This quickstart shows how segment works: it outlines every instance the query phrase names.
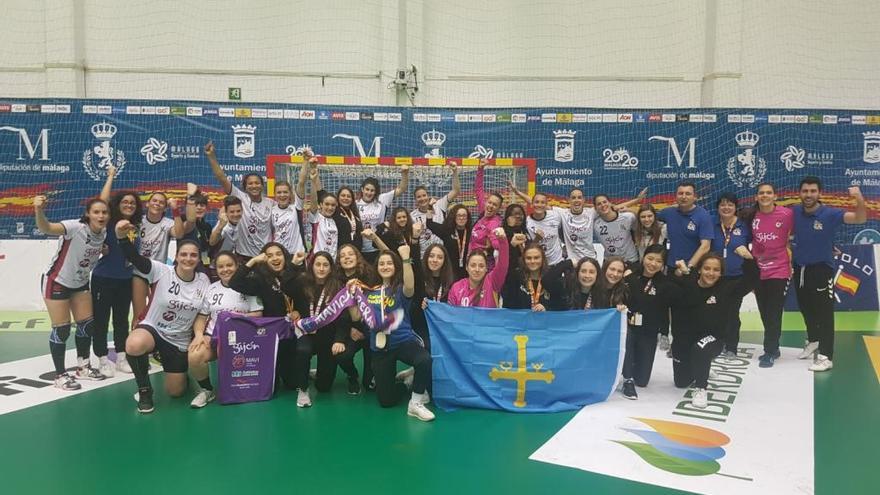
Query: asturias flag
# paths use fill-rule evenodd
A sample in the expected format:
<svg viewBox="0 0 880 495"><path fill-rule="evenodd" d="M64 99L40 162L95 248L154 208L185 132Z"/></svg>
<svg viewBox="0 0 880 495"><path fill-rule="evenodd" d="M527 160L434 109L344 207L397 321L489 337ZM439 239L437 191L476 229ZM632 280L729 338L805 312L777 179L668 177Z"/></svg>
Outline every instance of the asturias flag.
<svg viewBox="0 0 880 495"><path fill-rule="evenodd" d="M604 401L613 392L620 374L625 348L625 322L622 313L614 309L581 311L535 312L528 310L519 310L455 307L430 301L426 312L431 334L433 365L433 400L443 410L453 410L461 407L499 409L517 412L553 412L577 409L588 404Z"/></svg>

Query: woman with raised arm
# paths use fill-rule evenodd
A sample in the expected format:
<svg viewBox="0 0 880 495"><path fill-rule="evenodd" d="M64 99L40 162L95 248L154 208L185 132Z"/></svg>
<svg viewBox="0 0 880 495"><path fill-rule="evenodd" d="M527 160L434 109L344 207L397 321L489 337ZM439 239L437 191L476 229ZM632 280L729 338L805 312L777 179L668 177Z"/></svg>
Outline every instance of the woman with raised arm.
<svg viewBox="0 0 880 495"><path fill-rule="evenodd" d="M221 186L225 194L237 197L242 201L243 215L237 227L235 252L246 260L259 254L264 245L272 240L272 212L276 205L276 201L264 195L264 183L261 175L254 173L248 173L242 180L242 190L232 184L217 160L214 143L210 142L205 145L204 150L213 174Z"/></svg>
<svg viewBox="0 0 880 495"><path fill-rule="evenodd" d="M447 165L452 169L451 191L439 198L432 198L425 186L417 186L414 191L415 208L410 213L413 223L421 225L420 252L424 252L430 245L443 242L439 235L429 228L427 221L431 220L439 224L443 223L452 201L459 195L461 190L458 163L450 160Z"/></svg>
<svg viewBox="0 0 880 495"><path fill-rule="evenodd" d="M191 215L185 223L178 214L178 200L174 198L168 199L164 192L153 192L146 204L146 213L138 228L138 251L140 255L165 264L168 258L168 250L171 239L183 239L187 229L191 229L194 221L194 208L187 208L187 215ZM133 330L146 308L150 289L146 279L135 273L132 278L132 307L133 311L132 328ZM165 211L170 207L173 218L165 217Z"/></svg>
<svg viewBox="0 0 880 495"><path fill-rule="evenodd" d="M381 287L372 289L364 288L364 294L370 307L376 315L380 315L383 322L392 312L401 314L396 327L390 332L371 329L370 338L377 397L382 407L392 407L406 394L396 380L396 362L400 361L413 367L412 392L407 409L407 414L422 421L431 421L435 419L434 414L424 405L428 402L427 389L430 379L432 362L430 353L425 349L424 344L412 328L410 317L411 300L415 292L415 282L409 245L403 245L398 248L398 253L382 250L377 260L377 270L381 280Z"/></svg>
<svg viewBox="0 0 880 495"><path fill-rule="evenodd" d="M188 348L188 362L190 374L198 382L199 390L190 404L192 408L201 408L213 401L216 397L209 373L208 363L217 359L216 343L212 341L214 326L220 312L226 311L254 317L262 316L263 305L257 297L243 294L236 291L228 285L238 266L238 258L230 251L220 251L214 261L219 279L209 287L198 315L193 325L194 337Z"/></svg>
<svg viewBox="0 0 880 495"><path fill-rule="evenodd" d="M50 222L45 215L46 196L36 196L33 201L37 228L45 235L59 236L58 248L48 269L42 278L42 292L52 327L49 338L49 346L56 373L54 383L57 388L67 391L79 390L81 386L76 380L102 380L106 377L91 366L89 359L94 325L92 299L89 290L89 276L104 248L108 216L108 205L103 199L92 199L86 204L85 213L80 219L65 220L58 223ZM78 361L75 377L66 372L65 362L66 344L71 328L71 313L77 326L75 336Z"/></svg>
<svg viewBox="0 0 880 495"><path fill-rule="evenodd" d="M150 306L126 341L126 354L138 387L136 398L138 411L145 414L154 411L153 392L149 376L149 354L155 350L159 352L165 374L165 389L170 397L182 397L187 385L188 349L193 337L193 326L210 284L208 277L196 270L200 260L199 247L195 241L183 240L177 243L176 263L174 267L138 254L131 240L136 228L126 220L120 220L116 226L116 233L121 250L134 267L153 287Z"/></svg>
<svg viewBox="0 0 880 495"><path fill-rule="evenodd" d="M264 305L263 316L272 317L288 316L295 320L300 317L289 298L284 294L282 287L304 269L305 252L296 253L292 258L283 246L273 241L264 246L262 252L239 266L229 283L230 288L247 295L258 296ZM311 401L308 391L308 381L309 361L313 352L310 339L284 339L279 341L277 367L277 374L285 388L298 390L297 407L310 407Z"/></svg>
<svg viewBox="0 0 880 495"><path fill-rule="evenodd" d="M467 277L466 262L471 239L472 219L469 211L463 204L456 204L450 208L448 215L442 224L435 222L431 218L427 220L428 227L441 239L446 250L451 258L454 275L456 280Z"/></svg>
<svg viewBox="0 0 880 495"><path fill-rule="evenodd" d="M473 250L467 258L467 277L456 282L450 290L448 301L450 305L470 307L498 308L500 293L503 286L507 272L509 252L506 237L503 229L499 227L492 232L492 247L500 253L496 265L490 269L487 255L481 250Z"/></svg>
<svg viewBox="0 0 880 495"><path fill-rule="evenodd" d="M744 276L736 281L723 280L724 259L716 253L709 252L699 259L694 271L690 270L683 260L677 261L675 275L669 279L681 287L681 293L673 304L685 310L688 318L675 326L672 345L674 380L676 387L683 388L693 385L692 402L694 407L704 409L708 406L707 388L711 362L722 351L722 341L727 330L727 318L730 306L735 300L740 300L753 289L758 279L758 270L753 262L747 261L743 264ZM736 250L746 260L752 259L748 251L743 245Z"/></svg>
<svg viewBox="0 0 880 495"><path fill-rule="evenodd" d="M406 164L401 169L401 179L397 187L392 190L381 194L378 180L372 176L364 179L361 185L361 198L356 203L364 229L370 229L374 230L385 220L386 214L394 199L407 191L409 179L409 168ZM364 238L361 252L367 260L373 263L378 255L378 251L369 238Z"/></svg>
<svg viewBox="0 0 880 495"><path fill-rule="evenodd" d="M485 167L487 163L486 159L481 159L477 170L475 182L475 195L480 213L480 217L472 228L472 234L468 250L469 255L477 251L482 251L489 271L496 265L493 252L494 240L493 232L502 226L502 220L499 211L503 203L503 197L496 193L485 193L484 186Z"/></svg>
<svg viewBox="0 0 880 495"><path fill-rule="evenodd" d="M100 196L102 200L109 202L109 216L105 241L106 251L93 268L90 286L94 313L93 349L100 362L99 370L104 376L111 377L115 375L115 370L131 373L125 354L125 342L129 332L129 320L132 298L132 269L119 248L115 234L115 226L118 221L124 219L135 225L140 225L143 215L143 211L140 199L134 191L120 191L111 195L112 185L115 175L115 167L110 166L108 170L107 180ZM108 358L107 338L112 314L113 336L116 358L115 363L111 363Z"/></svg>
<svg viewBox="0 0 880 495"><path fill-rule="evenodd" d="M308 222L312 225L311 248L312 255L323 250L335 258L339 243L339 230L335 217L337 210L337 199L333 194L322 189L316 159L311 157L309 164L310 168L309 174L312 184L310 195L310 207L308 215Z"/></svg>

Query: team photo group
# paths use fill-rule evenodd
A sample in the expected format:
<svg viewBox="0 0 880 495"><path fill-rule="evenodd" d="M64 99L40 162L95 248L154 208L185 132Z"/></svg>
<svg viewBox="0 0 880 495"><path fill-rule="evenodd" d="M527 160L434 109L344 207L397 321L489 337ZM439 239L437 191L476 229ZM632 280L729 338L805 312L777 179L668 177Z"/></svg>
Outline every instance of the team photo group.
<svg viewBox="0 0 880 495"><path fill-rule="evenodd" d="M112 166L100 194L87 201L81 219L52 220L52 200L42 195L33 199L37 226L42 233L59 238L57 252L42 276L42 293L52 326L49 341L58 390L81 390L81 381L102 380L124 372L134 374L138 412L154 411L154 393L150 378L151 358L162 363L165 391L171 398L187 395L189 376L194 380L191 407L202 408L217 398L209 364L224 352L217 342L236 343L229 322L253 321L277 334L269 393L297 392L296 406L307 408L332 388L341 367L349 394L374 393L381 407L391 407L408 398L407 414L422 421L433 421L431 333L426 315L430 303L497 310L576 311L617 308L627 322L620 393L633 401L650 382L655 357L672 359L675 387L693 388L692 406L705 409L712 360L738 354L742 300L753 291L764 330L759 366L770 372L780 354L783 307L788 290L795 291L808 336L800 357L814 373L832 370L834 347L834 236L840 225L866 222L866 203L858 187L848 189L854 206L844 209L822 204L822 180L808 175L799 182L797 205L779 206L774 184L762 183L747 198L728 192L712 198L700 198L701 185L683 181L675 187L674 204L660 209L645 201L647 189L628 200L571 189L565 205L551 205L549 195L519 191L511 181L503 192L484 188L487 160L476 167L472 201L463 201L458 162L447 160L452 185L446 194L434 198L422 184L411 184L409 166L399 166L399 179L385 184L371 177L329 191L321 184L322 161L306 148L295 182L276 181L271 198L263 176L249 173L240 184L232 183L218 162L212 142L203 148L213 175L225 196L215 224L209 223L209 196L196 184L189 184L185 199L159 191L114 190ZM65 362L66 345L73 332L78 363L69 372ZM412 195L413 210L398 206L404 195ZM114 355L107 344L111 327Z"/></svg>

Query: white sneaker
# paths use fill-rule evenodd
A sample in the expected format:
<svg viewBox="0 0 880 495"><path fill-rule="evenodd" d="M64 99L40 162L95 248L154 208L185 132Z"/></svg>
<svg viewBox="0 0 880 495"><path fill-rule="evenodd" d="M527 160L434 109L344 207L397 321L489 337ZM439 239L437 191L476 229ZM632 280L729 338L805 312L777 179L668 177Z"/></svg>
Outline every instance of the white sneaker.
<svg viewBox="0 0 880 495"><path fill-rule="evenodd" d="M814 358L819 346L818 340L817 342L811 342L807 341L802 351L798 356L798 359L805 359Z"/></svg>
<svg viewBox="0 0 880 495"><path fill-rule="evenodd" d="M76 381L74 377L67 373L63 373L55 378L54 383L55 387L65 391L73 391L81 389L81 384Z"/></svg>
<svg viewBox="0 0 880 495"><path fill-rule="evenodd" d="M298 389L298 394L296 403L297 407L303 408L307 408L312 406L311 400L307 390L302 390Z"/></svg>
<svg viewBox="0 0 880 495"><path fill-rule="evenodd" d="M708 405L707 398L707 393L705 389L701 388L694 388L692 396L692 403L694 407L701 409L705 409Z"/></svg>
<svg viewBox="0 0 880 495"><path fill-rule="evenodd" d="M815 359L813 363L809 366L808 370L815 372L821 372L831 370L833 366L832 360L825 356L821 354L817 354Z"/></svg>
<svg viewBox="0 0 880 495"><path fill-rule="evenodd" d="M99 358L99 370L101 374L108 378L111 378L115 376L115 366L109 360L107 356L103 356Z"/></svg>
<svg viewBox="0 0 880 495"><path fill-rule="evenodd" d="M76 378L83 380L101 381L107 378L101 373L101 372L93 368L88 364L82 367L78 367L76 371Z"/></svg>
<svg viewBox="0 0 880 495"><path fill-rule="evenodd" d="M660 335L658 342L659 349L662 351L668 351L670 348L670 341L668 336L666 335Z"/></svg>
<svg viewBox="0 0 880 495"><path fill-rule="evenodd" d="M310 369L309 372L309 378L314 381L317 377L317 369Z"/></svg>
<svg viewBox="0 0 880 495"><path fill-rule="evenodd" d="M435 417L434 413L429 410L421 401L410 400L408 404L407 412L408 416L411 416L426 422L433 421Z"/></svg>
<svg viewBox="0 0 880 495"><path fill-rule="evenodd" d="M121 372L126 373L132 373L132 371L126 357L126 355L123 351L122 353L117 353L116 358L116 369Z"/></svg>
<svg viewBox="0 0 880 495"><path fill-rule="evenodd" d="M215 400L216 396L215 392L213 390L209 390L201 389L191 402L190 406L193 408L203 408L209 403Z"/></svg>
<svg viewBox="0 0 880 495"><path fill-rule="evenodd" d="M407 369L398 373L397 373L395 377L396 381L403 382L406 387L411 390L413 382L414 376L414 368L411 367Z"/></svg>

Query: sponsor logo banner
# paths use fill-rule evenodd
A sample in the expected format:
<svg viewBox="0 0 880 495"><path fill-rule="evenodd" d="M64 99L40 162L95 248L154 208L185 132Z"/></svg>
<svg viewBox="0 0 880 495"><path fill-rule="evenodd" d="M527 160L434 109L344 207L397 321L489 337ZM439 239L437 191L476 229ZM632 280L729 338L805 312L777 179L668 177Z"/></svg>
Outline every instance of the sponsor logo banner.
<svg viewBox="0 0 880 495"><path fill-rule="evenodd" d="M714 360L708 388L708 407L704 409L693 407L691 390L675 388L672 382L672 361L662 353L657 353L650 386L639 390L639 401L630 401L617 394L605 402L585 407L564 427L532 455L530 459L639 482L702 494L738 495L744 493L800 494L814 492L813 465L813 375L805 370L804 362L795 358L801 349L782 348L783 357L769 373L758 368L757 358L762 351L754 345L741 345L736 358Z"/></svg>

